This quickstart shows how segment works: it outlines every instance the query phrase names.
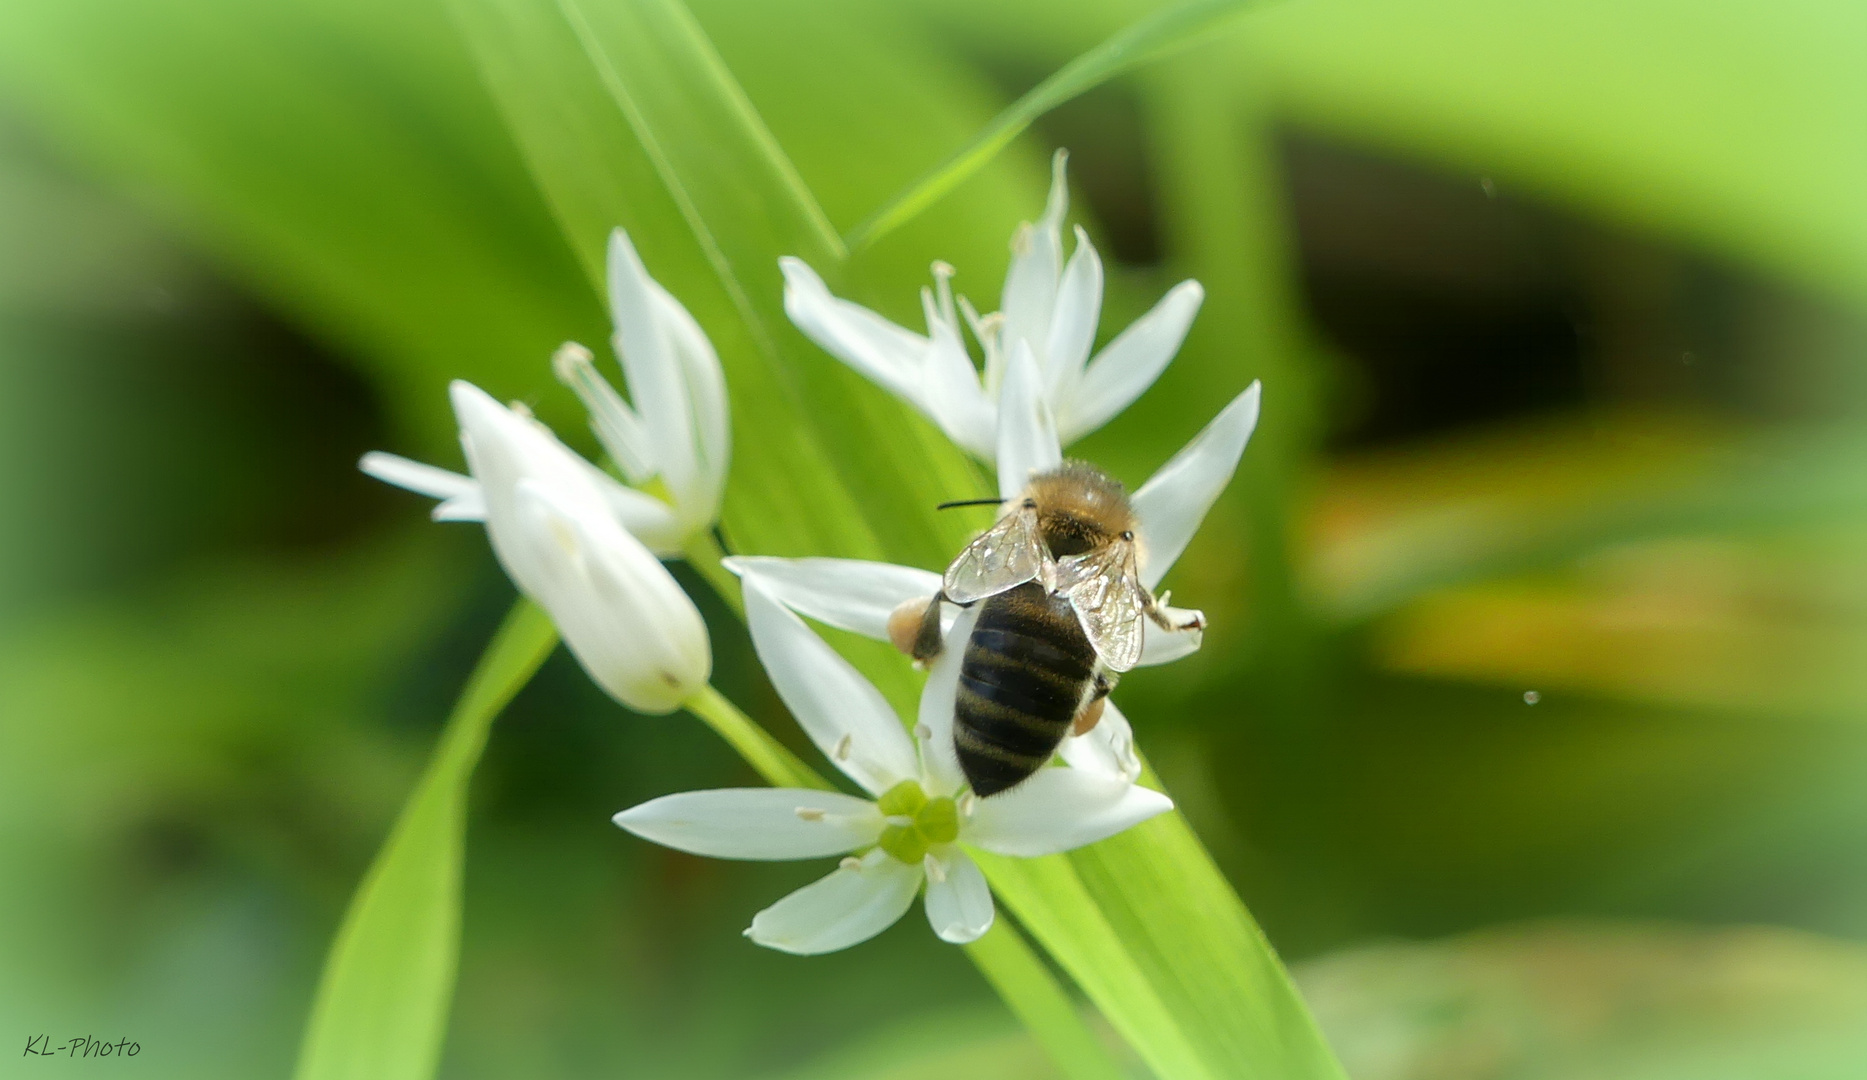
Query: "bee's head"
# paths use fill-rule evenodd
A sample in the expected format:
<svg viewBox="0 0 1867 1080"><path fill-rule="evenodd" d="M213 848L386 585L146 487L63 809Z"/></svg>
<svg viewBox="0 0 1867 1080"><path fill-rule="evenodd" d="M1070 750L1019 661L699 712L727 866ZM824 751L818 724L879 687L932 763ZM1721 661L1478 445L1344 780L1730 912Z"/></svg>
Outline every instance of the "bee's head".
<svg viewBox="0 0 1867 1080"><path fill-rule="evenodd" d="M1066 461L1056 469L1034 476L1020 498L1035 505L1040 533L1055 559L1081 554L1125 538L1133 539L1135 516L1122 484L1091 464L1078 461Z"/></svg>

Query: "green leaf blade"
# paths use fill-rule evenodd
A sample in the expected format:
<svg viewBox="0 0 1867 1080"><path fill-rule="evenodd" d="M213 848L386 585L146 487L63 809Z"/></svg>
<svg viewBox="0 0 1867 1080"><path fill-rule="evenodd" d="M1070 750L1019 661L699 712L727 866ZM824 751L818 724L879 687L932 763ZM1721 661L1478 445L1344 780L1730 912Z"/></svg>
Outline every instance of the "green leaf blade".
<svg viewBox="0 0 1867 1080"><path fill-rule="evenodd" d="M912 219L954 189L1025 131L1033 121L1060 105L1138 65L1188 43L1246 6L1247 0L1188 0L1131 24L1067 64L1001 112L969 142L856 227L845 241L850 251L863 249Z"/></svg>
<svg viewBox="0 0 1867 1080"><path fill-rule="evenodd" d="M317 992L294 1077L298 1080L423 1080L433 1075L439 1059L458 959L468 786L494 719L556 646L557 634L543 611L523 599L516 605L483 656L447 724L430 765L356 893L333 944Z"/></svg>
<svg viewBox="0 0 1867 1080"><path fill-rule="evenodd" d="M614 96L625 108L673 192L695 191L685 202L691 207L690 225L711 233L721 222L721 212L735 210L726 233L764 237L768 246L787 248L806 258L841 260L845 255L840 237L689 11L675 0L639 0L631 4L587 5L579 0L559 0L559 5ZM730 136L702 141L660 138L658 132L672 132L679 121ZM677 92L643 99L638 92L649 87ZM752 246L736 239L727 243L736 250ZM703 205L711 216L699 217Z"/></svg>
<svg viewBox="0 0 1867 1080"><path fill-rule="evenodd" d="M1168 1004L1137 963L1115 929L1103 915L1067 857L1013 858L972 851L998 896L1077 983L1154 1072L1164 1080L1220 1080L1222 1074L1212 1071L1181 1027Z"/></svg>
<svg viewBox="0 0 1867 1080"><path fill-rule="evenodd" d="M1096 1004L1159 1077L1172 1079L1256 1076L1342 1080L1343 1073L1272 948L1177 810L1072 854L1033 860L977 855L995 891Z"/></svg>
<svg viewBox="0 0 1867 1080"><path fill-rule="evenodd" d="M1161 990L1183 1034L1218 1076L1345 1077L1277 955L1183 817L1177 810L1068 856L1084 885L1145 978Z"/></svg>
<svg viewBox="0 0 1867 1080"><path fill-rule="evenodd" d="M1073 1002L1019 933L1000 918L983 937L965 947L970 957L1007 1004L1071 1080L1122 1080L1123 1073L1084 1022Z"/></svg>

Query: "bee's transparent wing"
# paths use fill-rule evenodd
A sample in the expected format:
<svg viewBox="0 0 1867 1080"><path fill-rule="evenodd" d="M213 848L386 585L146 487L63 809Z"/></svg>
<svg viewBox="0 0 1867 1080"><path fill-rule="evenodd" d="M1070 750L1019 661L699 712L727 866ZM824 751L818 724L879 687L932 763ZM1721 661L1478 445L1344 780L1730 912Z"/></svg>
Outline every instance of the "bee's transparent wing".
<svg viewBox="0 0 1867 1080"><path fill-rule="evenodd" d="M968 604L1000 593L1038 577L1047 556L1038 531L1035 508L1023 507L1004 517L989 530L969 544L949 568L944 576L943 591L947 599L960 604Z"/></svg>
<svg viewBox="0 0 1867 1080"><path fill-rule="evenodd" d="M1067 596L1089 641L1106 667L1117 672L1129 671L1139 661L1142 651L1147 592L1138 577L1134 544L1117 542L1087 553L1058 560L1055 592Z"/></svg>

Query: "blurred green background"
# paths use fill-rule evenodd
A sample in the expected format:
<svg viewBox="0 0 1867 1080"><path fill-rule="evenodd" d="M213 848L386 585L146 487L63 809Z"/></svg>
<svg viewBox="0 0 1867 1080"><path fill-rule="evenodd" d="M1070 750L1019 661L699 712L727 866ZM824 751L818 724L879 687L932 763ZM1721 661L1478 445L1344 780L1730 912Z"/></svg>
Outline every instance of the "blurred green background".
<svg viewBox="0 0 1867 1080"><path fill-rule="evenodd" d="M1050 149L1069 147L1074 208L1109 263L1105 339L1185 275L1206 282L1209 301L1179 360L1136 406L1076 449L1137 483L1253 377L1266 382L1265 421L1238 479L1168 584L1213 625L1199 657L1122 683L1142 745L1287 961L1355 1080L1867 1076L1867 139L1867 9L1840 3L1571 2L1523 7L1462 0L1285 0L1059 108L931 211L854 259L847 289L911 325L930 260L955 263L958 289L994 307L1012 226L1040 211ZM328 938L511 593L476 527L427 523L425 502L363 479L353 462L374 447L459 465L443 388L455 376L529 403L581 448L593 444L546 360L561 339L603 340L606 319L441 0L7 0L0 21L0 1036L135 1038L140 1076L202 1078L286 1075ZM624 714L560 653L499 722L474 791L462 972L443 1076L805 1077L1043 1076L1047 1065L964 958L911 918L863 948L809 960L758 950L738 936L752 912L822 868L705 861L635 842L607 822L619 808L669 791L752 782L752 773L699 724ZM853 226L1058 66L1151 9L1144 3L695 0L694 12L839 229ZM710 604L721 688L793 739L732 615ZM2 1053L0 1076L97 1068Z"/></svg>

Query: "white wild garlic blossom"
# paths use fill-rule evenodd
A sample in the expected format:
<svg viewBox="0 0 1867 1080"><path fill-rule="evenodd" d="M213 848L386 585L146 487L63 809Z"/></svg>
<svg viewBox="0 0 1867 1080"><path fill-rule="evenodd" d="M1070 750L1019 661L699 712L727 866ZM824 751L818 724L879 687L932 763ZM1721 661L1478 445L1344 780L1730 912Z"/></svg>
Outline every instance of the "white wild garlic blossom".
<svg viewBox="0 0 1867 1080"><path fill-rule="evenodd" d="M807 789L768 788L697 791L664 796L616 814L615 823L640 837L693 854L735 859L790 860L845 856L835 871L757 913L745 934L758 944L799 955L832 952L865 941L895 923L924 889L926 914L936 934L948 942L969 943L989 930L995 908L985 877L961 845L1009 856L1040 856L1091 844L1172 808L1170 799L1107 767L1045 768L1011 791L981 801L967 793L951 740L961 650L947 650L933 666L920 700L918 721L911 737L878 690L750 575L744 590L747 619L756 650L780 696L816 745L870 797ZM961 614L953 632L968 633L974 612Z"/></svg>
<svg viewBox="0 0 1867 1080"><path fill-rule="evenodd" d="M1095 248L1081 227L1074 229L1075 249L1065 263L1062 228L1068 202L1064 151L1054 157L1052 184L1044 214L1036 224L1023 223L1015 234L998 312L980 316L963 296L954 301L951 266L934 263L935 288L921 290L927 334L917 334L864 307L832 295L819 275L798 258L781 258L787 312L794 323L823 349L927 415L956 443L985 461L994 461L1003 443L1000 420L1012 372L1022 357L1035 369L1034 389L1064 446L1095 430L1133 402L1155 381L1179 348L1204 298L1201 284L1190 279L1175 286L1150 310L1091 358L1102 303L1103 269ZM984 356L983 374L976 368L961 333L962 314Z"/></svg>
<svg viewBox="0 0 1867 1080"><path fill-rule="evenodd" d="M596 434L632 484L657 481L665 499L619 482L567 447L521 406L506 407L469 382L453 382L450 393L470 476L378 452L364 455L359 467L376 478L438 499L435 520L484 521L495 554L518 588L548 612L572 652L595 681L629 708L646 713L670 713L703 688L711 671L710 643L698 611L658 558L679 553L692 536L711 527L718 511L730 449L725 387L717 356L684 307L649 277L625 234L619 229L610 238L609 282L616 346L635 405L632 409L595 371L588 351L574 344L561 348L553 364L590 408Z"/></svg>

